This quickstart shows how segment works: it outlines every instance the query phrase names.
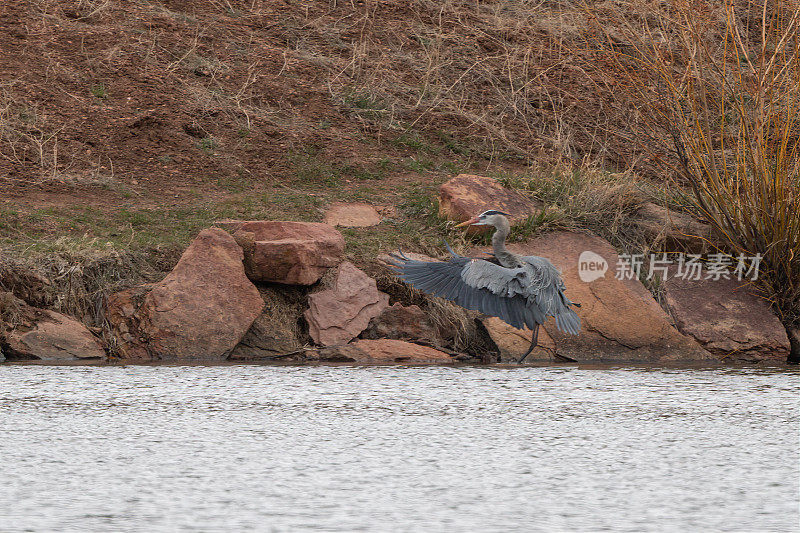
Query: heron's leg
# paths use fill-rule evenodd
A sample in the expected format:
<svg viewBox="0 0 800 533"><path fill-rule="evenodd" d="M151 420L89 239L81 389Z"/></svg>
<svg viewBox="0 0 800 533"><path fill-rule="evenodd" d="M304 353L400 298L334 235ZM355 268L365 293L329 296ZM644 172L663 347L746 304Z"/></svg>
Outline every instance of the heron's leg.
<svg viewBox="0 0 800 533"><path fill-rule="evenodd" d="M539 324L536 324L532 334L532 341L530 347L524 355L518 360L518 364L523 363L527 357L533 350L538 344L538 340Z"/></svg>

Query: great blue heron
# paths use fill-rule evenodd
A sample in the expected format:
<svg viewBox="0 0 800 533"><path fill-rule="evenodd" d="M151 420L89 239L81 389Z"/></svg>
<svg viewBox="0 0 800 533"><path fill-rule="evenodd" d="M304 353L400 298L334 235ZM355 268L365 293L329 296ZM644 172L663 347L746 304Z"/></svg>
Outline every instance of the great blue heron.
<svg viewBox="0 0 800 533"><path fill-rule="evenodd" d="M492 238L494 257L490 259L471 258L458 255L447 245L452 258L445 262L432 262L412 260L401 253L394 255L394 266L400 279L414 287L427 293L450 300L465 308L480 311L485 314L499 318L515 328L522 329L526 326L533 330L530 348L517 362L522 363L538 344L538 328L550 316L554 317L558 329L571 334L579 334L581 326L581 320L571 307L580 305L569 300L564 292L565 286L556 267L547 259L535 256L521 256L506 250L505 241L510 231L510 225L505 213L495 210L488 210L456 226L489 225L496 228Z"/></svg>

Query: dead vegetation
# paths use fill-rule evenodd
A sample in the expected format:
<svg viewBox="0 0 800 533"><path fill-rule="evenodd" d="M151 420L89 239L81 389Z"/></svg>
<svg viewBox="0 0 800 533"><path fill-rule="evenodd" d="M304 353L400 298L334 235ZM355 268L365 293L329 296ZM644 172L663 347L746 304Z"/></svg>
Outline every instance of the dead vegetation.
<svg viewBox="0 0 800 533"><path fill-rule="evenodd" d="M34 307L45 307L77 318L89 326L102 329L106 328L105 315L105 305L107 297L114 292L142 283L157 281L175 264L178 255L173 252L160 252L154 249L149 254L118 250L111 247L99 250L90 243L77 243L70 239L64 238L55 242L57 247L51 253L22 259L12 259L0 254L0 289L7 291Z"/></svg>
<svg viewBox="0 0 800 533"><path fill-rule="evenodd" d="M374 264L365 266L365 270L376 280L378 289L390 295L390 304L398 302L404 305L416 305L420 307L439 332L446 345L433 347L481 357L496 349L484 329L478 323L476 319L482 315L474 311L470 311L445 300L429 296L417 290L413 289L399 280L385 267Z"/></svg>
<svg viewBox="0 0 800 533"><path fill-rule="evenodd" d="M631 246L622 246L625 242L624 234L635 224L634 215L644 202L650 199L637 178L632 172L612 173L592 165L575 165L563 162L552 166L533 165L523 173L500 175L499 180L503 185L523 192L541 202L545 208L527 220L516 225L514 238L525 239L530 237L534 232L553 229L588 229L606 238L623 249Z"/></svg>

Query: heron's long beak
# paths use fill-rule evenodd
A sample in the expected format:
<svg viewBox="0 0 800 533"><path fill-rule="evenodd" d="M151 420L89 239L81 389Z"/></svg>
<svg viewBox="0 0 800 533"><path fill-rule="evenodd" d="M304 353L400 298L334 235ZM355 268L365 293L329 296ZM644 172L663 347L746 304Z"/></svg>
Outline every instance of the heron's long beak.
<svg viewBox="0 0 800 533"><path fill-rule="evenodd" d="M462 227L470 225L475 223L479 221L479 217L474 217L474 218L458 224L454 227Z"/></svg>

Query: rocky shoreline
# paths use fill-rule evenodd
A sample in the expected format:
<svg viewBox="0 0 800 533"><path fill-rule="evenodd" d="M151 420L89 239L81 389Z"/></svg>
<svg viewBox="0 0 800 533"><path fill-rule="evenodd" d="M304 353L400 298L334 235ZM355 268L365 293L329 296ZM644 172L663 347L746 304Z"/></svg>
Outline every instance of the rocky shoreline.
<svg viewBox="0 0 800 533"><path fill-rule="evenodd" d="M104 305L105 328L92 330L74 318L39 307L29 288L37 274L0 294L0 361L155 363L291 362L296 363L340 362L372 364L435 364L508 362L516 359L528 346L530 332L518 331L502 322L411 291L393 279L384 256L375 259L368 271L384 273L373 277L346 259L344 238L332 225L321 223L228 220L200 232L165 279L110 294ZM749 363L784 364L791 349L789 337L764 298L759 297L750 286L735 279L669 279L661 286L663 306L636 277L618 279L611 269L586 282L578 271L582 255L590 251L612 267L622 262L614 247L600 237L582 232L557 231L509 246L516 253L548 257L562 272L571 299L581 303L582 333L576 337L561 334L552 323L546 323L530 362L683 363ZM460 222L489 207L516 213L534 213L540 206L487 178L459 175L441 187L441 215ZM642 214L655 238L693 250L704 247L706 227L650 204ZM381 221L368 213L353 220ZM337 216L347 218L346 206L337 206ZM474 248L471 254L477 256L489 249Z"/></svg>

